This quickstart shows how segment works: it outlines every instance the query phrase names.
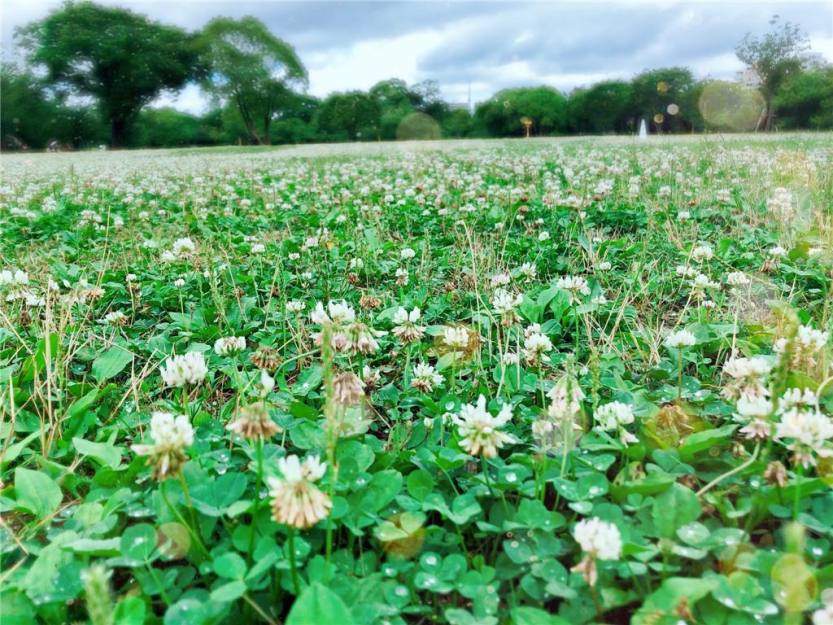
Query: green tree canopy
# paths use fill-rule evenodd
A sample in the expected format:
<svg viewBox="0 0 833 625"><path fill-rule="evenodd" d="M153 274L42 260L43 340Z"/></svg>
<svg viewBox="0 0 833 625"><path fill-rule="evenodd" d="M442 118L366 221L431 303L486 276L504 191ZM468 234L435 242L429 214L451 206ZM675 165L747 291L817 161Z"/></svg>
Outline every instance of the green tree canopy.
<svg viewBox="0 0 833 625"><path fill-rule="evenodd" d="M237 20L225 17L215 18L208 23L201 37L204 53L204 60L209 69L202 84L223 104L230 103L236 107L252 141L259 144L270 143L270 126L277 113L291 98L291 87L307 84L306 70L291 45L273 35L262 21L250 16Z"/></svg>
<svg viewBox="0 0 833 625"><path fill-rule="evenodd" d="M553 87L539 86L539 87L506 89L499 92L491 98L477 107L476 115L492 134L498 136L510 136L523 134L524 130L521 119L525 117L532 119L532 134L543 135L564 132L567 128L567 101L563 94Z"/></svg>
<svg viewBox="0 0 833 625"><path fill-rule="evenodd" d="M634 77L631 82L633 114L635 118L644 118L656 131L670 132L690 129L700 123L696 102L696 90L697 84L690 70L684 67L670 67L646 71Z"/></svg>
<svg viewBox="0 0 833 625"><path fill-rule="evenodd" d="M807 37L798 26L789 22L781 23L777 15L770 20L771 31L759 37L754 37L748 32L736 48L736 54L739 59L755 72L760 81L760 90L765 100L766 112L763 121L764 128L769 131L772 127L774 110L772 101L781 86L790 76L800 72L807 61L809 45Z"/></svg>
<svg viewBox="0 0 833 625"><path fill-rule="evenodd" d="M833 128L833 66L818 68L792 75L786 79L773 100L773 105L785 128L800 128L829 129Z"/></svg>
<svg viewBox="0 0 833 625"><path fill-rule="evenodd" d="M31 24L19 31L19 37L29 52L29 62L46 68L48 80L58 87L67 88L78 94L95 98L104 116L110 123L111 143L115 146L123 145L132 124L142 107L154 99L164 90L178 89L199 70L196 39L181 29L152 21L146 17L124 9L99 6L91 2L68 2L42 20Z"/></svg>
<svg viewBox="0 0 833 625"><path fill-rule="evenodd" d="M317 113L317 125L327 140L366 140L379 138L381 108L378 100L369 94L359 91L344 92L331 95L323 101Z"/></svg>
<svg viewBox="0 0 833 625"><path fill-rule="evenodd" d="M571 95L568 104L569 117L572 129L579 132L598 133L627 132L633 129L635 116L632 106L632 98L633 90L629 83L622 81L605 81L584 89L574 91Z"/></svg>

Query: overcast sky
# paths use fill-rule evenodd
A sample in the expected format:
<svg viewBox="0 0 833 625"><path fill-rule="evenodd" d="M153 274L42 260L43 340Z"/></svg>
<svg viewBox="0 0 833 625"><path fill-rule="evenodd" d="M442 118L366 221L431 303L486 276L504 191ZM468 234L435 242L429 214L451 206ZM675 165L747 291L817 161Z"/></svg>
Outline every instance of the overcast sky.
<svg viewBox="0 0 833 625"><path fill-rule="evenodd" d="M318 96L349 89L366 89L381 79L400 77L411 83L426 79L438 80L444 97L453 102L466 102L470 88L473 101L481 101L503 87L548 84L566 90L608 78L629 77L643 69L686 64L698 77L733 78L741 67L732 50L745 32L765 33L772 14L797 23L809 34L813 51L833 62L833 0L804 2L792 1L625 1L600 3L583 1L495 2L382 1L312 2L201 0L102 0L107 4L119 5L189 29L198 29L214 15L253 15L265 22L275 34L294 45L310 74L309 92ZM61 4L59 0L1 0L3 57L14 54L12 35L16 27L39 18ZM159 102L194 112L204 109L206 100L196 87L188 87L176 97L166 96Z"/></svg>

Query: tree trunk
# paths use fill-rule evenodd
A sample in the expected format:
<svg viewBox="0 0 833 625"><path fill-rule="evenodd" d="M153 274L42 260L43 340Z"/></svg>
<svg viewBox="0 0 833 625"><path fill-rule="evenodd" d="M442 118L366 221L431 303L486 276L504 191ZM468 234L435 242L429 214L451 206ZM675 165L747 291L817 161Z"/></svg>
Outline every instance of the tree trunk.
<svg viewBox="0 0 833 625"><path fill-rule="evenodd" d="M267 113L264 117L263 122L263 144L267 145L271 145L271 138L269 133L271 121L271 115Z"/></svg>
<svg viewBox="0 0 833 625"><path fill-rule="evenodd" d="M114 148L124 147L127 138L128 122L125 118L113 117L111 120L111 146Z"/></svg>

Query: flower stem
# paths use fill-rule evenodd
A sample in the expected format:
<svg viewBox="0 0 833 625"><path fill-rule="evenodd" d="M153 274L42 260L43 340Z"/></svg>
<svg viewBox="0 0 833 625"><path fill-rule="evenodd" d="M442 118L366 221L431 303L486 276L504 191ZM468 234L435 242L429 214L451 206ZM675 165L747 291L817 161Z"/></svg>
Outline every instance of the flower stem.
<svg viewBox="0 0 833 625"><path fill-rule="evenodd" d="M300 593L300 587L299 578L296 565L296 556L294 536L295 536L295 529L289 526L288 531L288 543L290 566L293 586L295 595L298 596Z"/></svg>
<svg viewBox="0 0 833 625"><path fill-rule="evenodd" d="M255 497L253 505L252 518L252 524L250 529L250 533L248 549L248 558L250 563L253 562L253 555L255 544L255 539L256 533L255 526L260 502L260 498L258 492L263 482L263 439L258 437L255 448L256 458L256 471L257 469L255 488Z"/></svg>
<svg viewBox="0 0 833 625"><path fill-rule="evenodd" d="M681 398L682 392L682 386L683 364L683 357L682 350L678 350L678 379L677 398L678 402Z"/></svg>
<svg viewBox="0 0 833 625"><path fill-rule="evenodd" d="M481 456L481 461L482 469L485 479L485 481L488 487L490 494L494 497L495 494L491 484L491 480L489 475L488 466L485 456Z"/></svg>

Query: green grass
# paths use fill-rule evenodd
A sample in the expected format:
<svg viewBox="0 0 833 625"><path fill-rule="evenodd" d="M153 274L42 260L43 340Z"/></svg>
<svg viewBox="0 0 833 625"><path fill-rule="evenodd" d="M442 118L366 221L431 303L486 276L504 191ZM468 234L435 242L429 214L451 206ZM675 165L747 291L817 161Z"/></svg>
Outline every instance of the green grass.
<svg viewBox="0 0 833 625"><path fill-rule="evenodd" d="M833 268L833 157L829 134L778 136L492 141L5 155L0 205L0 512L0 611L4 623L351 623L550 624L581 623L801 623L831 599L820 590L833 584L833 389L830 341ZM245 347L225 351L216 341L241 336ZM172 355L192 359L184 371L170 369ZM298 473L293 458L319 457ZM299 492L316 504L291 508Z"/></svg>

